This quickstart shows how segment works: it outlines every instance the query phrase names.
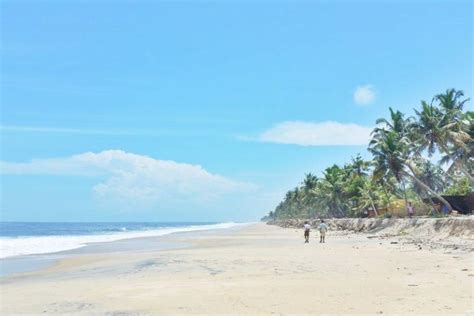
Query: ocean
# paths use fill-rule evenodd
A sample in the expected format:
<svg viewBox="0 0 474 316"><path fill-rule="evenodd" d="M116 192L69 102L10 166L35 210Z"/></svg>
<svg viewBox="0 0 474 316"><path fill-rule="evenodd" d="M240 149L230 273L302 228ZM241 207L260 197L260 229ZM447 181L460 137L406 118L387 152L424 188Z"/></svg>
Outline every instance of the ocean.
<svg viewBox="0 0 474 316"><path fill-rule="evenodd" d="M20 222L0 222L0 258L2 259L28 255L52 253L80 248L90 244L114 241L134 238L164 236L172 233L231 228L242 224L230 222L231 223L192 223L188 222L172 223L164 223L150 222L142 223L134 222L82 223Z"/></svg>

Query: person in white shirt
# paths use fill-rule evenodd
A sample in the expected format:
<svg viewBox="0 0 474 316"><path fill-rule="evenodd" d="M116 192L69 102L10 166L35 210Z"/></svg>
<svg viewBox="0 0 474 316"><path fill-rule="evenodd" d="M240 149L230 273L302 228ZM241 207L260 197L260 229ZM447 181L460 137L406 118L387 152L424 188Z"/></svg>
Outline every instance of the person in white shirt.
<svg viewBox="0 0 474 316"><path fill-rule="evenodd" d="M308 222L307 220L304 225L304 233L305 243L309 243L309 236L311 228L311 226Z"/></svg>
<svg viewBox="0 0 474 316"><path fill-rule="evenodd" d="M328 229L328 227L324 220L321 220L321 222L318 228L320 233L320 243L325 243L325 236Z"/></svg>
<svg viewBox="0 0 474 316"><path fill-rule="evenodd" d="M412 218L414 214L414 209L411 202L408 202L408 204L407 209L409 218Z"/></svg>

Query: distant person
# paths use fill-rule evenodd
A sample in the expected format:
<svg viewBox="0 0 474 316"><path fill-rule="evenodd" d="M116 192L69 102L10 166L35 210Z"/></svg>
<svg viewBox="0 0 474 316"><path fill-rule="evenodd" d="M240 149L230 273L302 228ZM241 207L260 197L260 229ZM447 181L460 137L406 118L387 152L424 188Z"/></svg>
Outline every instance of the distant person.
<svg viewBox="0 0 474 316"><path fill-rule="evenodd" d="M320 233L320 243L325 243L325 236L328 229L328 227L324 220L321 220L321 222L318 228Z"/></svg>
<svg viewBox="0 0 474 316"><path fill-rule="evenodd" d="M444 215L444 216L448 216L449 214L449 210L448 205L447 207L444 203L442 206L442 211Z"/></svg>
<svg viewBox="0 0 474 316"><path fill-rule="evenodd" d="M412 205L412 202L408 202L408 204L407 209L409 218L412 218L414 215L414 209Z"/></svg>
<svg viewBox="0 0 474 316"><path fill-rule="evenodd" d="M305 243L309 243L309 238L311 227L311 226L308 221L305 221L304 228L304 233Z"/></svg>

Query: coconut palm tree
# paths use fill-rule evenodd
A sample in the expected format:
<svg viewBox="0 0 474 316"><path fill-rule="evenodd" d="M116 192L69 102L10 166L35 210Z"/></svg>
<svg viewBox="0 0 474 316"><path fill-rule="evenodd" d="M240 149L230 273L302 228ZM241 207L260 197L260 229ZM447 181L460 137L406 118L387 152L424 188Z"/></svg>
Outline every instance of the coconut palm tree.
<svg viewBox="0 0 474 316"><path fill-rule="evenodd" d="M442 168L437 165L435 165L429 161L424 159L419 159L417 162L417 168L418 172L417 174L420 180L426 184L434 191L438 193L445 191L448 182L446 178L446 175ZM425 191L419 185L415 184L414 187L415 191L420 195Z"/></svg>
<svg viewBox="0 0 474 316"><path fill-rule="evenodd" d="M360 154L358 154L354 159L353 157L351 162L348 166L352 173L354 175L359 177L366 176L371 162L363 160Z"/></svg>
<svg viewBox="0 0 474 316"><path fill-rule="evenodd" d="M318 185L319 180L317 176L316 176L311 173L306 174L301 187L301 202L302 212L306 214L309 217L314 217L318 211L315 206L317 203L317 198L315 193Z"/></svg>
<svg viewBox="0 0 474 316"><path fill-rule="evenodd" d="M452 174L458 171L462 172L468 179L471 183L472 186L474 186L473 165L473 160L471 152L472 152L472 149L460 148L453 146L449 146L447 150L440 160L440 164L449 164L447 171L448 173ZM471 141L470 147L474 146Z"/></svg>
<svg viewBox="0 0 474 316"><path fill-rule="evenodd" d="M383 179L387 179L393 176L398 183L402 184L403 188L403 194L406 205L408 204L406 192L404 174L405 162L407 159L408 146L406 143L405 138L400 138L399 134L394 130L392 131L384 131L376 132L370 143L369 148L369 152L371 152L374 157L374 177L376 180Z"/></svg>
<svg viewBox="0 0 474 316"><path fill-rule="evenodd" d="M462 172L469 180L472 186L474 187L474 116L474 112L466 112L463 116L463 121L466 121L465 125L468 125L467 132L468 138L463 146L457 146L454 144L448 144L444 150L444 154L441 160L440 159L440 164L449 164L448 172L452 174L456 171Z"/></svg>
<svg viewBox="0 0 474 316"><path fill-rule="evenodd" d="M469 167L473 151L473 136L474 124L471 116L462 112L464 104L470 99L461 100L464 92L451 89L445 92L447 93L437 95L429 105L426 101L421 101L422 111L415 110L418 120L411 124L411 139L418 148L414 151L415 155L420 156L422 152L426 150L431 157L437 150L444 155L440 161L441 164L450 164L448 171L452 173L457 170L465 174L474 187L474 178ZM438 102L437 106L433 105L434 100Z"/></svg>
<svg viewBox="0 0 474 316"><path fill-rule="evenodd" d="M438 101L441 110L444 114L445 118L447 124L451 122L457 122L461 118L464 105L471 99L467 98L461 101L461 99L464 95L462 90L449 89L443 94L438 94L433 98Z"/></svg>
<svg viewBox="0 0 474 316"><path fill-rule="evenodd" d="M324 177L319 187L319 199L321 204L326 205L330 213L339 217L347 215L347 202L345 198L344 185L344 171L338 165L333 165L332 167L326 168L323 173Z"/></svg>
<svg viewBox="0 0 474 316"><path fill-rule="evenodd" d="M445 94L439 94L434 98L438 101L438 105L442 114L441 126L446 130L447 137L447 141L457 147L466 147L466 143L472 140L472 135L469 134L469 130L472 123L472 117L467 113L463 113L463 107L470 99L459 100L464 96L462 90L448 89ZM440 148L445 149L446 145ZM439 144L443 146L447 144Z"/></svg>
<svg viewBox="0 0 474 316"><path fill-rule="evenodd" d="M415 110L418 120L411 124L411 134L412 139L419 147L417 153L427 150L429 156L432 156L437 148L440 153L446 153L450 144L459 147L466 147L466 143L470 137L467 131L469 127L468 122L463 116L462 108L467 99L461 102L455 100L463 93L452 90L448 90L445 95L437 95L429 105L426 101L421 101L422 111ZM439 101L439 105L433 105L433 101Z"/></svg>
<svg viewBox="0 0 474 316"><path fill-rule="evenodd" d="M406 135L409 126L410 118L405 119L403 113L399 111L395 111L389 106L390 116L390 121L384 118L380 118L376 120L377 127L374 129L373 134L377 135L381 132L388 131L393 131L402 136Z"/></svg>
<svg viewBox="0 0 474 316"><path fill-rule="evenodd" d="M318 182L318 177L312 174L313 173L310 173L306 174L302 184L303 184L303 190L307 192L308 191L315 189Z"/></svg>
<svg viewBox="0 0 474 316"><path fill-rule="evenodd" d="M376 148L381 144L385 143L387 139L387 134L390 134L389 138L392 142L393 146L396 142L396 140L404 140L403 144L409 145L410 143L407 138L411 133L410 133L412 118L405 119L403 113L397 110L395 112L391 107L389 108L390 114L390 121L384 118L380 118L376 120L377 127L375 127L371 134L372 137L369 143L369 147Z"/></svg>
<svg viewBox="0 0 474 316"><path fill-rule="evenodd" d="M451 205L440 195L423 182L417 177L416 167L410 155L410 149L411 147L407 138L400 138L395 131L391 131L384 134L383 138L378 139L376 142L371 142L372 146L368 150L373 154L376 165L374 172L377 176L385 176L392 174L396 178L398 182L402 184L404 188L405 201L407 202L406 191L404 180L405 178L409 178L422 188L438 198L441 202L447 206L450 211L452 209Z"/></svg>
<svg viewBox="0 0 474 316"><path fill-rule="evenodd" d="M377 187L374 182L373 182L368 178L367 177L363 179L363 184L360 191L359 206L360 210L365 208L370 207L374 210L375 216L379 216L378 211L376 206L376 202L378 198L377 195Z"/></svg>
<svg viewBox="0 0 474 316"><path fill-rule="evenodd" d="M442 124L443 120L442 121L443 115L439 109L431 103L430 105L425 101L421 101L422 111L414 110L419 119L411 124L410 139L418 145L415 154L419 156L425 149L430 157L435 153L436 149L442 152L442 147L448 143L449 136L448 131Z"/></svg>

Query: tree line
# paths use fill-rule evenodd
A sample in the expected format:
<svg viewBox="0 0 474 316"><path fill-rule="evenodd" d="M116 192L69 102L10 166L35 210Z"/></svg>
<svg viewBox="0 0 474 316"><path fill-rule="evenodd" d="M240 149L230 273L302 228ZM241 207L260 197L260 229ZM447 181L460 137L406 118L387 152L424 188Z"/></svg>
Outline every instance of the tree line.
<svg viewBox="0 0 474 316"><path fill-rule="evenodd" d="M474 183L474 112L465 110L469 101L461 90L449 89L444 93L436 95L430 102L422 101L414 116L406 117L404 113L390 108L390 117L377 119L367 150L373 158L366 160L358 155L342 166L336 164L325 169L320 177L308 172L300 185L287 192L284 198L268 216L273 219L331 217L351 217L360 216L372 209L376 216L382 208L388 215L402 200L405 208L409 200L416 202L432 212L439 211L430 198L435 197L443 204L445 209L452 210L452 206L441 195L464 195L473 191Z"/></svg>

